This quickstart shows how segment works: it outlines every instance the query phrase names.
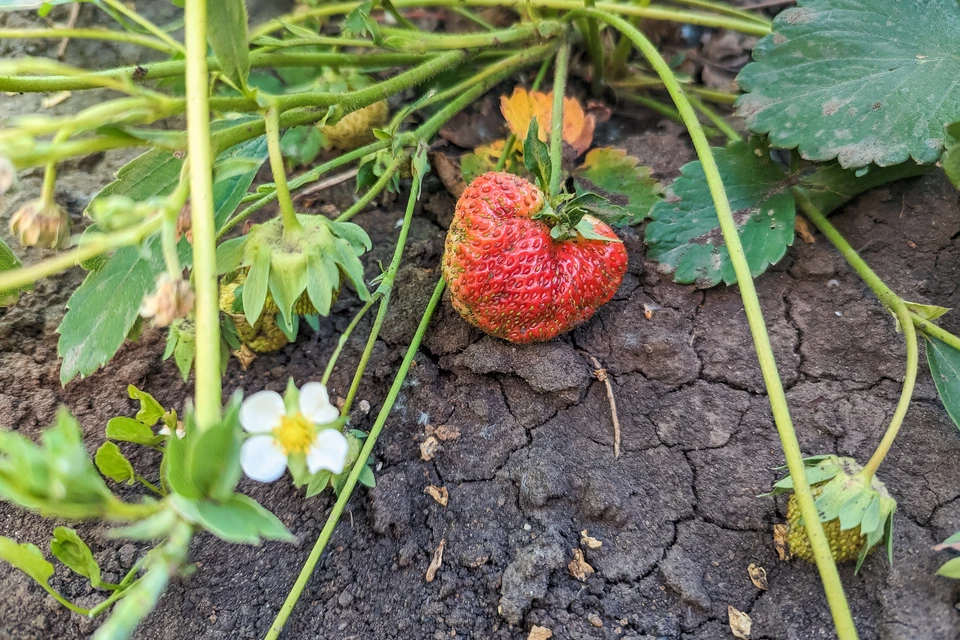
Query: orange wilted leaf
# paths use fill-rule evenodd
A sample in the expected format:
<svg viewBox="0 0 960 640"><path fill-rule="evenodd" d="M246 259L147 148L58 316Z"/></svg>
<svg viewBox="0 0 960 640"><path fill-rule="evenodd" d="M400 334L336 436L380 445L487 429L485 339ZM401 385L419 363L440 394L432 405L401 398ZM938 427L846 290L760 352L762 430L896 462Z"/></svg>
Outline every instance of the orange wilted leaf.
<svg viewBox="0 0 960 640"><path fill-rule="evenodd" d="M552 93L528 92L521 87L516 87L511 97L501 96L501 111L508 124L511 131L521 140L525 138L532 118L536 118L539 129L539 138L545 142L549 139L552 120ZM562 135L563 140L575 150L579 157L591 146L596 118L591 114L586 113L578 101L565 96Z"/></svg>

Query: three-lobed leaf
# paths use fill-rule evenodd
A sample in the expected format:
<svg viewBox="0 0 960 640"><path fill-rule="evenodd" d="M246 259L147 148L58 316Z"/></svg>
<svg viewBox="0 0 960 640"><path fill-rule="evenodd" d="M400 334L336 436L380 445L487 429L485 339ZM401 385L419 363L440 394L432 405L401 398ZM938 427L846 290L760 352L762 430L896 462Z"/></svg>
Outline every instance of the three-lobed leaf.
<svg viewBox="0 0 960 640"><path fill-rule="evenodd" d="M897 165L911 158L920 163L935 163L946 143L945 125L960 120L960 85L955 78L959 58L955 35L960 31L960 5L954 1L850 0L798 0L798 7L785 9L774 20L773 33L759 41L753 52L754 62L743 68L736 81L746 93L738 99L737 109L751 131L768 134L774 147L798 148L804 158L820 162L836 158L844 168Z"/></svg>

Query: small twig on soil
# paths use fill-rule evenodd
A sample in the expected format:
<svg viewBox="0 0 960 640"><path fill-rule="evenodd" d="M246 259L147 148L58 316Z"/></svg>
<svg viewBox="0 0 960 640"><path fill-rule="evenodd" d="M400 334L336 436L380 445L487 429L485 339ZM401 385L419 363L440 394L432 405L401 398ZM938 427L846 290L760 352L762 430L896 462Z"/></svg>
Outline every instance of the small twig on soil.
<svg viewBox="0 0 960 640"><path fill-rule="evenodd" d="M606 371L595 357L589 356L595 368L592 375L605 384L607 396L610 405L614 430L614 454L615 458L619 458L621 454L621 432L617 409L612 387Z"/></svg>
<svg viewBox="0 0 960 640"><path fill-rule="evenodd" d="M81 3L76 3L71 8L66 27L68 29L75 28L82 5ZM69 37L64 37L59 46L57 52L57 60L61 61L65 58L67 46L68 46L70 39Z"/></svg>
<svg viewBox="0 0 960 640"><path fill-rule="evenodd" d="M426 582L430 583L434 581L437 572L442 564L443 554L446 542L445 539L442 539L434 553L431 561L428 567L425 577Z"/></svg>
<svg viewBox="0 0 960 640"><path fill-rule="evenodd" d="M312 194L319 192L348 180L356 176L359 170L358 168L354 168L341 173L331 176L312 185L300 191L293 196L293 200L297 200Z"/></svg>
<svg viewBox="0 0 960 640"><path fill-rule="evenodd" d="M776 7L784 5L794 4L796 0L768 0L768 1L753 5L743 6L742 8L749 11L760 9Z"/></svg>

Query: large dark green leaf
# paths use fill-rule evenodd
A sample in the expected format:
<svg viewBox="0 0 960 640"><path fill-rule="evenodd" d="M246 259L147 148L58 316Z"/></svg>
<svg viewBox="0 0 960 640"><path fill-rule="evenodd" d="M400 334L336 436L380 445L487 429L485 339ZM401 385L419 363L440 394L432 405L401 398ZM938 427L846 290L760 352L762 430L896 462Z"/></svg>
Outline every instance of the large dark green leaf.
<svg viewBox="0 0 960 640"><path fill-rule="evenodd" d="M926 355L928 364L941 401L954 423L960 428L960 351L944 342L930 337L926 337Z"/></svg>
<svg viewBox="0 0 960 640"><path fill-rule="evenodd" d="M837 158L843 167L892 166L911 158L921 163L933 163L939 157L945 142L944 126L960 119L960 51L956 39L960 29L960 4L953 0L799 0L797 8L788 8L776 17L772 34L762 39L753 51L754 62L746 66L736 80L747 93L738 100L738 111L753 132L768 133L773 146L797 149L807 159L821 161Z"/></svg>
<svg viewBox="0 0 960 640"><path fill-rule="evenodd" d="M796 188L825 215L865 190L896 180L922 174L931 168L910 162L887 168L874 168L861 176L834 163L804 168L789 175L772 159L767 144L756 137L746 142L736 142L713 151L734 216L752 275L757 276L782 258L794 239L795 199L791 189ZM675 281L709 287L721 282L733 284L736 278L719 226L717 215L701 164L697 161L681 167L681 175L668 190L667 197L656 204L651 211L652 220L645 229L649 257L659 262L664 270L673 273Z"/></svg>
<svg viewBox="0 0 960 640"><path fill-rule="evenodd" d="M207 0L208 22L207 37L224 74L240 89L244 89L250 69L248 46L248 18L244 0Z"/></svg>

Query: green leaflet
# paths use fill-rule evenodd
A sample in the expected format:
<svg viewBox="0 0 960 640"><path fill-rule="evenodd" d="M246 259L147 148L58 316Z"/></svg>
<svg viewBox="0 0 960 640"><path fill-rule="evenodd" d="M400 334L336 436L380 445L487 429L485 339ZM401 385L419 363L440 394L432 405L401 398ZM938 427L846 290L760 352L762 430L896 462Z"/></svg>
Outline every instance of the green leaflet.
<svg viewBox="0 0 960 640"><path fill-rule="evenodd" d="M97 270L90 273L67 303L68 311L59 327L58 352L63 359L60 382L64 385L77 376L86 377L108 362L122 345L138 317L142 299L154 288L157 275L162 272L164 265L158 237L152 237L141 247L132 246L119 249ZM176 186L183 163L167 151L153 150L138 157L119 170L116 179L97 194L88 209L97 201L111 195L125 195L137 201L169 194ZM258 166L245 173L230 175L214 184L215 219L219 228L236 208L255 177ZM232 148L218 157L218 163L235 158L259 158L261 163L267 156L265 138L258 138ZM180 260L189 267L192 257L189 245L183 240L180 246Z"/></svg>
<svg viewBox="0 0 960 640"><path fill-rule="evenodd" d="M207 38L223 72L239 90L245 90L250 69L248 41L248 18L244 0L207 0L208 23Z"/></svg>
<svg viewBox="0 0 960 640"><path fill-rule="evenodd" d="M794 190L798 191L823 213L828 213L864 191L895 180L923 174L931 168L910 163L884 168L874 168L861 176L834 163L813 167L804 167L789 175L771 158L769 146L760 138L754 137L744 142L736 142L713 150L741 239L751 274L755 277L780 260L793 242L796 205ZM679 177L668 190L665 198L654 205L646 232L648 257L660 263L663 270L672 273L675 281L681 283L695 283L701 287L710 287L722 282L733 285L736 278L720 229L716 211L700 162L696 161L683 166Z"/></svg>
<svg viewBox="0 0 960 640"><path fill-rule="evenodd" d="M0 272L15 269L23 266L22 263L9 246L0 237ZM19 299L19 293L30 289L30 287L24 287L16 290L8 291L0 291L0 307L11 305L16 303Z"/></svg>
<svg viewBox="0 0 960 640"><path fill-rule="evenodd" d="M100 472L104 475L119 483L134 484L136 475L131 464L122 453L114 442L105 442L97 451L95 457L95 463Z"/></svg>
<svg viewBox="0 0 960 640"><path fill-rule="evenodd" d="M746 93L737 100L738 112L753 132L768 133L773 146L798 149L804 158L818 162L836 158L844 168L897 165L911 158L920 163L934 163L945 145L944 125L960 120L960 84L956 79L957 57L956 34L960 32L960 4L951 0L799 0L796 8L787 8L774 19L773 33L761 40L753 51L754 62L745 66L736 81Z"/></svg>
<svg viewBox="0 0 960 640"><path fill-rule="evenodd" d="M650 216L651 209L660 199L660 194L663 188L651 175L651 170L647 167L639 165L639 161L622 150L608 147L592 149L587 154L582 165L573 172L577 194L582 194L590 192L601 195L613 204L619 206L630 214L626 224L637 224Z"/></svg>
<svg viewBox="0 0 960 640"><path fill-rule="evenodd" d="M926 356L929 368L940 398L947 412L955 424L960 428L960 351L941 341L924 335L926 342Z"/></svg>

